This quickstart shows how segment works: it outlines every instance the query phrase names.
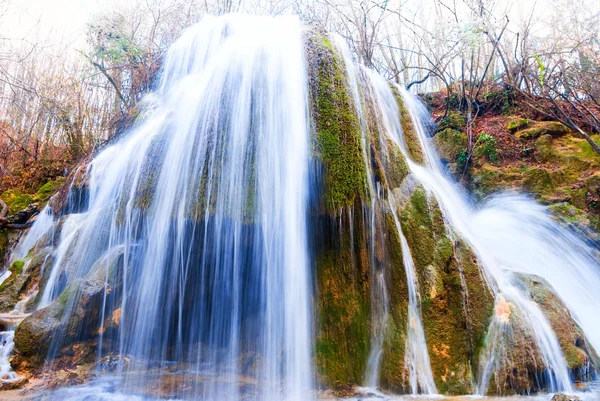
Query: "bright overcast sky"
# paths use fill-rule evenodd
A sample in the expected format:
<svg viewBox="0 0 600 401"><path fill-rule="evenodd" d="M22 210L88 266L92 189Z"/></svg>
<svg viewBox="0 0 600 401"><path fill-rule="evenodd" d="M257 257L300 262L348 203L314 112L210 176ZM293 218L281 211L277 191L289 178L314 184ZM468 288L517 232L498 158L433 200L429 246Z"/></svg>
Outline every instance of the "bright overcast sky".
<svg viewBox="0 0 600 401"><path fill-rule="evenodd" d="M94 14L112 6L128 2L125 0L0 0L0 13L4 12L0 24L0 35L5 38L14 39L27 39L32 41L40 39L46 42L50 45L54 43L64 43L76 47L85 41L85 28L87 23Z"/></svg>
<svg viewBox="0 0 600 401"><path fill-rule="evenodd" d="M41 41L46 43L50 48L53 43L65 44L72 48L80 48L85 42L85 28L87 23L93 15L106 9L126 5L130 0L0 0L0 37L15 39L24 39L37 42ZM556 9L557 5L561 0L513 0L510 9L511 20L515 22L521 21L528 16L534 7L535 16L534 21L539 21L547 16L549 10ZM425 7L423 11L427 14L428 0L407 0L409 7ZM576 2L587 3L589 9L589 0L573 0ZM506 4L512 0L500 0L500 3ZM167 2L170 0L148 0L155 1ZM600 0L595 0L599 5Z"/></svg>

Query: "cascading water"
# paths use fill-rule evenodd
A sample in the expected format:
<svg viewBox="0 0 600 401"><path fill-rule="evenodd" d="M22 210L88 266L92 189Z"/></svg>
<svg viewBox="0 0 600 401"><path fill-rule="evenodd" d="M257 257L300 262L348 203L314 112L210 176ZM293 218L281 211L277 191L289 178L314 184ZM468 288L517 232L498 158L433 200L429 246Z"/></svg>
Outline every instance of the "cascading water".
<svg viewBox="0 0 600 401"><path fill-rule="evenodd" d="M76 285L78 280L98 281L107 288L120 284L122 291L106 291L102 301L102 324L97 356L112 352L133 357L132 370L182 363L194 374L182 378L189 395L203 399L250 399L242 384L255 383L252 400L306 399L306 391L312 389L310 275L306 228L308 189L308 137L306 80L300 22L294 17L262 18L234 15L218 18L205 18L201 23L188 29L169 51L157 92L146 99L145 116L127 135L97 155L88 167L89 197L87 210L70 216L62 224L56 258L40 303L42 307L51 303L66 287ZM124 386L147 386L152 376L126 375ZM117 317L122 324L116 333L105 320ZM60 339L55 340L53 350L60 350Z"/></svg>
<svg viewBox="0 0 600 401"><path fill-rule="evenodd" d="M381 200L369 166L369 159L367 154L368 132L366 118L364 114L364 101L361 96L360 82L364 73L363 68L353 62L350 50L342 37L335 35L334 39L335 47L343 60L355 112L359 118L363 158L367 169L369 193L373 195L370 207L364 207L363 214L369 218L368 226L370 233L369 249L370 257L371 274L373 278L373 283L371 291L371 304L372 330L370 350L365 373L365 385L373 389L378 385L379 369L381 362L383 342L388 318L388 300L387 287L385 279L385 266L379 268L375 261L375 242L380 240L376 234L376 225L375 220L376 208L380 207Z"/></svg>
<svg viewBox="0 0 600 401"><path fill-rule="evenodd" d="M427 137L427 131L423 123L428 117L425 108L404 90L400 89L415 126L426 160L425 166L421 166L409 161L410 168L420 182L433 192L440 203L445 217L453 228L470 243L477 255L491 288L494 288L499 295L511 300L523 315L522 323L531 326L539 352L548 371L548 391L572 391L568 368L558 341L542 311L516 283L512 272L519 271L536 274L546 279L545 266L539 260L532 260L528 271L520 270L518 266L522 263L506 264L502 262L504 255L513 253L520 248L524 254L533 250L530 243L522 241L527 222L523 221L513 227L513 231L507 236L514 239L518 238L519 248L508 251L502 243L502 238L498 238L494 225L486 225L485 229L479 226L472 227L477 215L484 213L495 213L489 209L475 210L470 206L456 184L450 182L443 173L440 162ZM484 372L479 376L478 391L481 395L487 392L489 372ZM482 243L481 238L485 236L489 237L492 232L494 240ZM543 243L547 237L531 238L535 243ZM521 197L522 207L526 210L529 202ZM589 273L593 274L594 265L588 264ZM561 231L557 223L553 223L554 229ZM488 345L493 347L494 343L488 342ZM484 365L488 361L479 361ZM500 253L498 248L503 248Z"/></svg>
<svg viewBox="0 0 600 401"><path fill-rule="evenodd" d="M314 204L308 85L302 27L296 17L268 18L233 15L209 18L188 29L169 51L156 92L146 97L135 127L102 151L76 176L87 197L79 201L73 187L67 199L68 213L57 220L47 208L13 254L13 260L25 258L34 245L52 229L56 235L51 267L43 266L38 309L57 310L76 322L83 300L93 307L92 320L78 323L99 326L95 347L98 366L105 367L116 357L120 362L111 370L120 379L119 389L100 381L96 392L57 392L55 397L81 399L89 395L104 399L112 392L143 393L168 388L170 397L210 400L302 400L313 397L313 360L313 249L309 249L309 223ZM349 277L360 267L368 278L368 347L362 367L363 383L372 388L379 387L384 359L393 357L391 324L402 327L403 358L392 359L407 376L400 386L414 394L436 394L444 391L431 365L437 354L444 355L448 350L428 347L427 309L420 299L430 293L404 223L405 186L426 188L428 202L439 203L448 237L456 243L464 240L472 250L496 302L485 344L475 363L465 368L476 383L477 394L485 395L494 374L510 364L513 330L520 329L530 337L544 375L540 387L549 391L572 391L572 380L559 342L546 315L527 290L526 277L539 276L560 297L594 349L600 349L600 325L596 318L600 305L597 256L589 245L554 221L545 209L523 195L509 194L498 196L477 207L446 174L429 140L426 110L415 97L353 61L346 45L337 38L334 46L343 62L351 112L357 114L367 197L359 210L348 204L332 216L341 233L349 226ZM376 152L396 151L405 158L409 174L396 189L385 185L374 160ZM411 120L423 158L421 164L412 158L402 120ZM404 272L403 311L394 310L395 285L390 278L395 269ZM401 253L395 265L385 263L384 242L394 238ZM52 340L48 361L59 354L73 327L65 325L64 336ZM353 315L333 314L333 325L360 315L362 299L350 298ZM10 349L0 349L0 374L13 374L7 364ZM355 223L368 233L359 239L354 238ZM386 212L395 237L384 232ZM341 334L362 333L360 324ZM13 311L22 313L25 298ZM467 286L461 269L459 285ZM11 332L3 334L11 347ZM405 106L400 111L398 95Z"/></svg>

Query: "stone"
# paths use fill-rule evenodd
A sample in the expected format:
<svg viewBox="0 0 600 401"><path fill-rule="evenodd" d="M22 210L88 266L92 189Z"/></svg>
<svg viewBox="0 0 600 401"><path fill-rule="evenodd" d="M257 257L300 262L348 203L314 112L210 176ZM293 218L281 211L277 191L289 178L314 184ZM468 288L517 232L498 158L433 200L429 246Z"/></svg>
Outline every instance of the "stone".
<svg viewBox="0 0 600 401"><path fill-rule="evenodd" d="M543 135L550 135L553 137L557 137L565 135L569 133L570 129L562 123L558 122L550 121L552 122L537 122L530 128L515 132L516 137L527 140L536 139Z"/></svg>
<svg viewBox="0 0 600 401"><path fill-rule="evenodd" d="M575 395L569 395L561 393L557 393L552 397L551 401L581 401L581 398Z"/></svg>

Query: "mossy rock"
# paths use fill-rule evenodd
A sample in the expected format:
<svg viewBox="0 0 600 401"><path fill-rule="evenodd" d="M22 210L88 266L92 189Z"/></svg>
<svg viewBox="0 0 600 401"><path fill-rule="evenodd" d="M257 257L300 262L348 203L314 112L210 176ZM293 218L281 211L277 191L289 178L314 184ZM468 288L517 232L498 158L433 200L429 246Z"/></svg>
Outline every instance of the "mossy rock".
<svg viewBox="0 0 600 401"><path fill-rule="evenodd" d="M574 370L580 368L585 368L592 358L587 353L587 349L578 347L577 344L585 344L585 337L583 332L573 319L570 314L567 308L553 291L550 285L541 278L536 276L522 276L525 283L530 293L532 300L538 304L544 313L553 330L559 342L569 369Z"/></svg>
<svg viewBox="0 0 600 401"><path fill-rule="evenodd" d="M510 121L507 125L507 128L509 132L513 134L528 127L532 124L531 120L527 119L519 118L518 119L514 119Z"/></svg>
<svg viewBox="0 0 600 401"><path fill-rule="evenodd" d="M535 152L536 159L541 162L551 162L555 160L559 157L557 150L553 147L552 140L553 139L552 135L544 134L539 137L536 141Z"/></svg>
<svg viewBox="0 0 600 401"><path fill-rule="evenodd" d="M42 266L47 262L51 263L52 259L49 255L50 249L47 248L39 251L27 257L27 260L18 260L13 262L9 269L11 274L0 286L0 313L6 313L12 311L17 303L28 293L36 289L40 280L40 274Z"/></svg>
<svg viewBox="0 0 600 401"><path fill-rule="evenodd" d="M522 130L516 132L515 134L519 139L529 140L536 139L543 135L550 135L553 137L557 137L562 136L567 134L571 131L568 127L563 124L559 122L549 121L551 122L538 122L534 123L532 127Z"/></svg>
<svg viewBox="0 0 600 401"><path fill-rule="evenodd" d="M467 244L461 241L454 243L447 235L440 208L434 200L429 200L423 188L417 188L402 212L402 229L406 237L413 257L421 295L423 324L434 378L438 391L445 394L464 394L472 392L474 388L474 381L471 374L475 361L474 356L479 354L493 307L493 299L492 294L481 274L477 261Z"/></svg>
<svg viewBox="0 0 600 401"><path fill-rule="evenodd" d="M544 194L549 190L553 188L553 184L550 173L545 169L536 167L532 167L527 169L524 173L524 186L529 190L535 193L540 194Z"/></svg>
<svg viewBox="0 0 600 401"><path fill-rule="evenodd" d="M6 313L12 311L25 290L28 279L28 275L23 275L23 270L24 262L20 260L13 262L9 269L11 273L0 286L0 313Z"/></svg>
<svg viewBox="0 0 600 401"><path fill-rule="evenodd" d="M385 216L386 221L385 230L386 257L387 261L385 265L387 270L386 281L388 285L388 292L389 300L387 325L384 338L381 361L379 383L383 389L397 393L402 393L410 391L407 381L405 362L405 352L407 333L408 309L408 290L400 239L393 213L389 210Z"/></svg>
<svg viewBox="0 0 600 401"><path fill-rule="evenodd" d="M424 163L424 156L412 116L411 115L405 105L401 94L396 86L392 85L391 88L396 100L399 111L404 140L408 154L413 161L420 164Z"/></svg>
<svg viewBox="0 0 600 401"><path fill-rule="evenodd" d="M399 188L402 184L404 180L410 173L405 157L395 143L389 141L387 142L388 148L388 153L387 151L388 159L385 168L385 176L390 189Z"/></svg>
<svg viewBox="0 0 600 401"><path fill-rule="evenodd" d="M59 191L59 190L66 181L65 177L59 177L54 180L49 181L41 187L40 187L36 193L33 197L33 200L42 204L46 203L50 198L54 194Z"/></svg>
<svg viewBox="0 0 600 401"><path fill-rule="evenodd" d="M466 127L466 119L460 112L450 111L440 122L438 127L440 131L447 129L451 129L459 131L463 131Z"/></svg>
<svg viewBox="0 0 600 401"><path fill-rule="evenodd" d="M436 149L441 158L449 162L455 162L460 153L466 150L467 146L467 135L460 131L451 128L447 128L435 134L434 141Z"/></svg>
<svg viewBox="0 0 600 401"><path fill-rule="evenodd" d="M333 235L333 231L324 235L323 242L317 249L316 270L317 289L318 293L315 303L317 319L315 364L319 380L329 388L341 388L363 383L370 347L371 328L370 289L370 262L366 242L366 231L363 224L362 208L356 208L350 222L350 215L344 212L342 218L341 232ZM334 230L337 220L323 217L321 221L324 231ZM350 233L350 226L354 231Z"/></svg>
<svg viewBox="0 0 600 401"><path fill-rule="evenodd" d="M14 332L15 354L11 361L11 366L15 369L38 369L46 359L52 359L58 355L54 353L76 342L87 340L97 335L105 295L111 293L111 289L103 281L79 280L69 285L58 298L48 306L35 312L24 319Z"/></svg>
<svg viewBox="0 0 600 401"><path fill-rule="evenodd" d="M342 208L352 205L356 199L368 199L367 170L363 154L361 128L354 101L351 95L344 63L324 34L314 33L308 37L310 43L309 66L311 79L310 94L312 112L315 128L313 139L314 152L324 166L323 187L324 192L322 198L325 210L332 215L338 214Z"/></svg>
<svg viewBox="0 0 600 401"><path fill-rule="evenodd" d="M11 189L4 192L0 195L0 199L1 199L5 202L9 209L9 214L13 214L27 208L30 204L34 203L34 198L32 195L20 193L22 192L17 189Z"/></svg>

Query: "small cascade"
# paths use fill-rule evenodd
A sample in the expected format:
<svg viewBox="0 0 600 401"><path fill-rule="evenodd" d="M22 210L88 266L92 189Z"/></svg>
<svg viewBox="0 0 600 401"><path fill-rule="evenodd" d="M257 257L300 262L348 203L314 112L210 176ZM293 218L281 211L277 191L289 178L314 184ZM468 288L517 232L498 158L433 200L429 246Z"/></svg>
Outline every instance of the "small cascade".
<svg viewBox="0 0 600 401"><path fill-rule="evenodd" d="M421 301L417 291L418 283L414 268L414 264L409 246L400 226L395 210L395 206L392 202L390 206L394 214L394 218L401 241L401 246L409 291L408 295L409 299L407 333L405 362L409 375L409 383L412 394L437 394L437 390L433 378L423 327L421 315Z"/></svg>
<svg viewBox="0 0 600 401"><path fill-rule="evenodd" d="M26 294L15 306L11 312L0 314L0 327L4 329L4 331L0 331L0 381L7 382L18 380L19 376L12 369L9 359L14 347L14 331L19 324L21 322L29 315L25 313L25 306L30 299L37 294L33 291ZM24 267L26 268L27 264Z"/></svg>
<svg viewBox="0 0 600 401"><path fill-rule="evenodd" d="M5 331L0 331L0 381L9 381L17 379L17 374L13 372L9 361L9 356L11 355L14 345L13 341L14 339L14 326L5 326ZM0 320L3 318L0 316Z"/></svg>
<svg viewBox="0 0 600 401"><path fill-rule="evenodd" d="M387 327L389 298L385 277L385 271L383 266L379 266L376 262L375 253L375 241L380 240L376 234L378 230L375 219L376 213L376 209L380 201L379 197L374 197L371 205L370 212L371 217L370 228L371 237L370 242L372 288L371 289L371 314L372 318L371 329L372 329L370 351L367 363L367 367L365 379L365 386L372 388L376 388L378 384L380 367L385 333Z"/></svg>
<svg viewBox="0 0 600 401"><path fill-rule="evenodd" d="M37 216L33 225L29 230L24 238L20 240L16 247L11 254L11 261L22 259L26 257L29 252L38 241L53 228L55 224L52 207L50 205L46 205Z"/></svg>

